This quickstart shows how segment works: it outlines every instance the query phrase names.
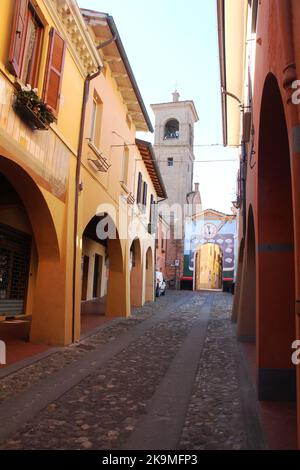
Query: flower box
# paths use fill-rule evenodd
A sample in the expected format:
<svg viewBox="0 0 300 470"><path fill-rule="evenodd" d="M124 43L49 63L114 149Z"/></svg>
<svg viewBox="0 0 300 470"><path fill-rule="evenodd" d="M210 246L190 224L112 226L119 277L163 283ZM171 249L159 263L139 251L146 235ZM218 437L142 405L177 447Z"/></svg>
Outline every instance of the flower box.
<svg viewBox="0 0 300 470"><path fill-rule="evenodd" d="M25 87L16 82L15 87L16 88L15 95L15 100L13 106L16 112L27 125L33 130L48 130L52 122L56 121L56 119L51 108L39 98L37 94L37 90L32 90L30 86L28 85Z"/></svg>
<svg viewBox="0 0 300 470"><path fill-rule="evenodd" d="M15 102L14 107L14 108L17 113L29 126L33 130L48 130L49 128L49 123L43 121L37 112L33 111L29 104Z"/></svg>

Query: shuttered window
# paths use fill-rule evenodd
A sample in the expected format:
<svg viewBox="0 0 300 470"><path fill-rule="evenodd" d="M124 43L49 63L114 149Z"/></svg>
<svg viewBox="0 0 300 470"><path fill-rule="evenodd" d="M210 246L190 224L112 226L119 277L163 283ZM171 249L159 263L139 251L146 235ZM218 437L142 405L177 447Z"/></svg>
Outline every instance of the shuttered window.
<svg viewBox="0 0 300 470"><path fill-rule="evenodd" d="M44 28L35 11L30 4L28 11L26 33L25 43L24 47L21 71L20 76L22 82L26 84L30 84L33 88L37 87L41 50L42 41Z"/></svg>
<svg viewBox="0 0 300 470"><path fill-rule="evenodd" d="M11 73L18 78L25 84L30 84L34 89L37 85L42 43L44 28L42 23L36 11L28 0L16 0L13 23L11 41L9 55L9 62L8 67Z"/></svg>
<svg viewBox="0 0 300 470"><path fill-rule="evenodd" d="M21 72L22 60L25 42L26 36L26 27L28 12L28 0L15 0L15 5L11 41L9 55L9 69L11 73L17 77L19 77Z"/></svg>
<svg viewBox="0 0 300 470"><path fill-rule="evenodd" d="M66 45L64 40L53 27L50 32L50 38L49 43L47 65L44 86L44 95L43 97L46 103L53 108L53 110L57 112L59 107L60 94L61 90L62 78L64 64L65 54Z"/></svg>
<svg viewBox="0 0 300 470"><path fill-rule="evenodd" d="M152 224L153 224L154 220L155 205L154 201L154 197L151 193L150 202L150 206L149 223Z"/></svg>
<svg viewBox="0 0 300 470"><path fill-rule="evenodd" d="M98 94L94 91L91 120L91 125L90 138L94 145L99 149L100 144L101 128L102 124L103 104Z"/></svg>
<svg viewBox="0 0 300 470"><path fill-rule="evenodd" d="M140 204L141 203L141 199L142 183L142 176L141 172L139 172L138 177L138 182L137 195L137 199L136 197L137 204Z"/></svg>
<svg viewBox="0 0 300 470"><path fill-rule="evenodd" d="M147 184L148 183L144 182L143 187L143 206L144 210L146 210L147 200Z"/></svg>
<svg viewBox="0 0 300 470"><path fill-rule="evenodd" d="M156 228L157 217L156 210L156 205L153 194L151 194L150 199L150 207L149 216L148 233L152 234L151 235L155 234Z"/></svg>

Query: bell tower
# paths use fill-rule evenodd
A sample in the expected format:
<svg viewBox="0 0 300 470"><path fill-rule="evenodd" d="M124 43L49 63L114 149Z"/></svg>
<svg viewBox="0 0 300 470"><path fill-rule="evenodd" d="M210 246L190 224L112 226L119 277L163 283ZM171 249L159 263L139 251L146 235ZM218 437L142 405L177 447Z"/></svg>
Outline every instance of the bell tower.
<svg viewBox="0 0 300 470"><path fill-rule="evenodd" d="M194 139L194 125L199 119L193 100L184 101L180 101L180 96L177 90L174 91L172 101L164 103L154 104L151 107L155 115L155 137L154 148L159 167L165 184L168 196L168 204L171 205L178 203L182 206L187 203L187 194L191 192L193 187Z"/></svg>
<svg viewBox="0 0 300 470"><path fill-rule="evenodd" d="M185 215L185 205L189 203L189 210L193 210L193 206L201 204L201 200L198 184L193 191L194 140L194 125L199 119L193 100L180 101L180 95L176 89L171 102L150 105L155 115L155 124L154 147L156 157L165 186L168 198L163 204L168 204L169 208L176 205L181 208L181 215ZM185 219L171 214L174 212L161 207L161 216L170 226L170 237L167 241L165 268L166 275L169 286L177 289L181 288L184 278L185 258L184 260ZM176 234L180 223L180 239Z"/></svg>

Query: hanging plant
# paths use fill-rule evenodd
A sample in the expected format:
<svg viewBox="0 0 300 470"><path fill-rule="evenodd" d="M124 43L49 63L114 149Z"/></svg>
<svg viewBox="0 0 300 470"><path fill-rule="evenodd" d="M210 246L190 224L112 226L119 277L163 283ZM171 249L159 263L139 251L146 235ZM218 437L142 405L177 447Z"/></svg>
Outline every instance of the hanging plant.
<svg viewBox="0 0 300 470"><path fill-rule="evenodd" d="M33 88L29 85L24 86L17 82L16 81L15 88L15 97L14 108L23 120L34 130L38 129L41 130L45 130L49 129L50 124L56 121L56 118L54 114L54 110L38 96L38 90Z"/></svg>

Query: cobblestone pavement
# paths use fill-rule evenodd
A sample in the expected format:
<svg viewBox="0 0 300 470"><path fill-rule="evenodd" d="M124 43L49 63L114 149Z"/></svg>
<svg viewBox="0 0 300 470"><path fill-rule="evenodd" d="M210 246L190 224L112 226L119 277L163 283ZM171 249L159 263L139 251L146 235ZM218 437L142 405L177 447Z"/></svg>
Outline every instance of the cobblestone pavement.
<svg viewBox="0 0 300 470"><path fill-rule="evenodd" d="M211 319L209 323L204 347L195 382L194 388L183 431L180 445L181 449L198 450L238 450L247 448L247 439L246 430L244 426L235 351L235 344L236 340L230 319L231 313L231 298L227 295L222 294L215 297L211 312Z"/></svg>
<svg viewBox="0 0 300 470"><path fill-rule="evenodd" d="M135 309L131 318L121 320L115 324L106 326L98 332L88 336L79 342L69 347L62 348L59 352L54 353L42 360L34 363L23 369L9 375L1 380L0 397L0 404L13 396L25 391L30 386L41 381L67 365L77 361L86 355L88 351L100 349L104 345L114 340L126 332L133 327L154 315L162 312L170 300L165 297L159 299L159 303L149 304L145 305L142 309ZM173 301L175 296L172 296ZM30 382L27 378L30 377Z"/></svg>
<svg viewBox="0 0 300 470"><path fill-rule="evenodd" d="M138 430L139 420L147 413L150 400L166 374L201 312L201 308L209 298L213 300L207 334L180 442L173 448L184 449L237 449L246 448L246 431L241 408L234 340L230 319L231 295L221 293L187 293L169 292L154 305L148 305L134 312L132 317L107 326L77 344L59 351L40 361L1 380L1 399L3 403L10 398L12 393L17 397L34 383L39 383L70 363L80 363L88 351L101 349L110 342L114 342L143 322L150 322L149 327L142 335L136 336L126 349L117 354L103 367L95 371L54 402L39 412L33 420L21 425L17 433L0 444L0 449L121 449L133 432Z"/></svg>

